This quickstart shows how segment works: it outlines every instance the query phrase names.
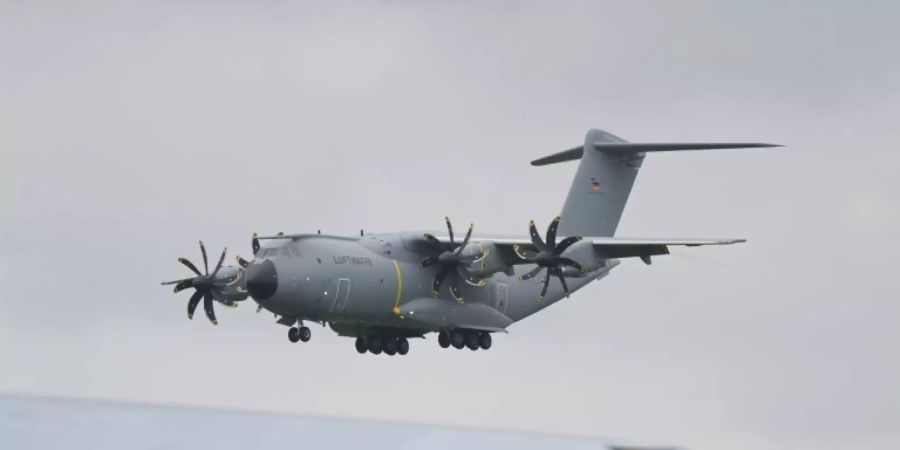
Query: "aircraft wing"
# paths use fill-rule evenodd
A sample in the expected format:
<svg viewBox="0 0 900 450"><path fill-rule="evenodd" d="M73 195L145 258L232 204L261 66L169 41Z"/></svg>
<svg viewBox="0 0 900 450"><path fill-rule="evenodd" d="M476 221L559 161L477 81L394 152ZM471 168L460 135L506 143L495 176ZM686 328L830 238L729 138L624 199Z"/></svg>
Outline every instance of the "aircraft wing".
<svg viewBox="0 0 900 450"><path fill-rule="evenodd" d="M713 245L728 245L747 242L745 239L723 238L650 238L600 237L583 237L582 240L590 241L598 255L607 258L617 258L638 257L648 264L650 256L669 254L669 246L686 246L691 247ZM537 250L529 237L517 237L497 235L493 236L472 237L470 243L492 243L502 254L506 263L511 265L527 263L516 255L515 248L519 247L534 251ZM445 234L433 234L441 243L450 244L449 236ZM557 238L557 242L564 240L565 236Z"/></svg>

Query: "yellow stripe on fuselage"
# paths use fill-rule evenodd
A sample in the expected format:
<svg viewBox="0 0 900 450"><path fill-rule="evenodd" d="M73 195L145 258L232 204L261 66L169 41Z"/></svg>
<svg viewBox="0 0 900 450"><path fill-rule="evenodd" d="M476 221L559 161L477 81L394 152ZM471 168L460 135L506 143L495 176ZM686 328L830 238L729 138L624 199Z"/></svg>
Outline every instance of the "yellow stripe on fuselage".
<svg viewBox="0 0 900 450"><path fill-rule="evenodd" d="M393 309L393 313L398 316L400 315L400 311L399 307L403 289L402 273L401 272L400 266L397 260L393 260L394 266L396 271L397 281L397 292L395 301Z"/></svg>

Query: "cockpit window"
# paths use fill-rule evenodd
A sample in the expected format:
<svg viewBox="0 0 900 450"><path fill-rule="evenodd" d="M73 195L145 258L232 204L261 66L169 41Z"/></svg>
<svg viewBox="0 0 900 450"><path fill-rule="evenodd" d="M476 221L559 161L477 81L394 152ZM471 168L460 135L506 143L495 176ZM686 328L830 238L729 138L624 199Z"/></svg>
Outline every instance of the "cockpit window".
<svg viewBox="0 0 900 450"><path fill-rule="evenodd" d="M265 248L260 250L257 257L262 258L270 258L279 256L286 257L301 257L301 254L299 250L291 246L285 246L277 248Z"/></svg>
<svg viewBox="0 0 900 450"><path fill-rule="evenodd" d="M263 249L261 254L260 257L264 258L269 257L269 258L278 256L279 254L279 248L266 248L268 249Z"/></svg>

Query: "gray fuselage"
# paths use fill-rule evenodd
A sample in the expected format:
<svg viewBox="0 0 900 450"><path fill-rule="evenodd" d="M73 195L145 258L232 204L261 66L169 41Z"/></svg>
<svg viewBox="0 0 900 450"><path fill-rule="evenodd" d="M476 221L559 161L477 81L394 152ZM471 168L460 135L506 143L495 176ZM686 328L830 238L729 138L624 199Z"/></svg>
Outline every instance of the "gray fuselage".
<svg viewBox="0 0 900 450"><path fill-rule="evenodd" d="M317 235L302 238L269 241L257 253L250 267L270 261L276 271L277 287L269 298L253 297L263 308L282 316L330 323L339 334L352 336L361 334L371 327L401 328L415 330L421 335L437 328L412 321L398 313L406 301L429 298L433 302L447 302L446 307L458 305L444 286L434 299L431 287L436 268L419 268L421 254L410 250L411 237L424 233L411 233L373 234L352 238L335 236ZM564 294L560 285L552 283L544 299L540 300L541 280L537 278L521 281L516 278L535 266L528 264L514 266L512 275L500 272L487 277L483 286L460 284L464 304L481 304L494 309L514 322L522 319L563 298ZM571 292L608 273L608 269L591 272L584 277L568 279Z"/></svg>

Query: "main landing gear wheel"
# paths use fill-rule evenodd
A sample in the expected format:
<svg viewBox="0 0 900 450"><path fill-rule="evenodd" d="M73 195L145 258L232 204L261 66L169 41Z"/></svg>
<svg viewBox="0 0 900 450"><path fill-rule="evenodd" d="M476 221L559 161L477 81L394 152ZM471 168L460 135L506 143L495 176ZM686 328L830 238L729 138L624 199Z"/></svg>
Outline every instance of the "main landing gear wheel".
<svg viewBox="0 0 900 450"><path fill-rule="evenodd" d="M295 343L299 341L301 337L300 329L296 327L291 327L288 332L288 337L290 341L290 342Z"/></svg>
<svg viewBox="0 0 900 450"><path fill-rule="evenodd" d="M462 349L465 345L465 335L462 331L458 330L453 330L450 335L450 342L453 347L457 349Z"/></svg>
<svg viewBox="0 0 900 450"><path fill-rule="evenodd" d="M450 334L445 330L443 330L439 332L438 338L438 342L441 348L447 348L451 345L451 341Z"/></svg>
<svg viewBox="0 0 900 450"><path fill-rule="evenodd" d="M384 347L384 353L390 356L396 355L399 346L397 338L389 338L385 340Z"/></svg>
<svg viewBox="0 0 900 450"><path fill-rule="evenodd" d="M368 350L372 353L376 355L380 354L382 352L384 343L381 337L376 336L369 339L368 342Z"/></svg>
<svg viewBox="0 0 900 450"><path fill-rule="evenodd" d="M491 348L492 342L492 338L490 334L488 333L482 333L479 338L479 343L481 348L485 350L487 350Z"/></svg>
<svg viewBox="0 0 900 450"><path fill-rule="evenodd" d="M399 355L406 355L409 351L409 343L406 337L401 337L398 342L398 349L397 351Z"/></svg>
<svg viewBox="0 0 900 450"><path fill-rule="evenodd" d="M465 344L470 350L474 351L478 349L480 345L480 339L479 334L472 332L466 334L465 340Z"/></svg>
<svg viewBox="0 0 900 450"><path fill-rule="evenodd" d="M309 327L304 326L300 328L299 329L299 339L303 342L307 342L310 340L311 336L311 331Z"/></svg>
<svg viewBox="0 0 900 450"><path fill-rule="evenodd" d="M360 336L356 338L355 347L358 353L363 354L367 352L368 351L368 347L365 339L361 336Z"/></svg>

